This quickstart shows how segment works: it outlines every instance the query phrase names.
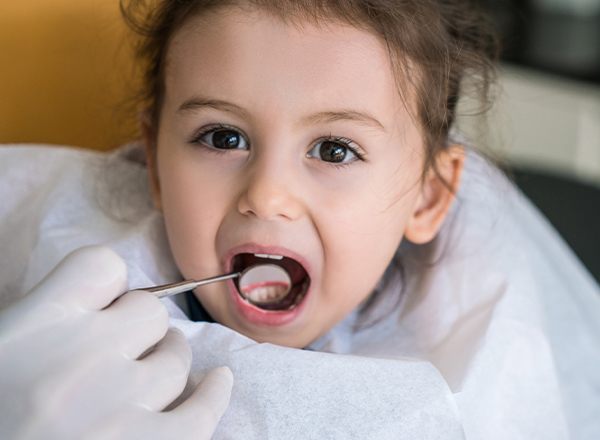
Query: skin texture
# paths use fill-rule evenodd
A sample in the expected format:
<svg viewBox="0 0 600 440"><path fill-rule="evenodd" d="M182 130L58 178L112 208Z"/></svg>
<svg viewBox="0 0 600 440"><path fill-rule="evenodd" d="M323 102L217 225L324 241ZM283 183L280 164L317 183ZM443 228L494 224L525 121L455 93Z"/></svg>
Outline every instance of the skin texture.
<svg viewBox="0 0 600 440"><path fill-rule="evenodd" d="M206 309L218 321L258 341L303 348L325 333L368 297L404 237L419 244L434 238L454 197L432 171L422 176L424 156L422 135L406 105L398 93L386 47L372 34L343 24L330 23L325 26L287 24L261 11L228 10L188 20L176 33L168 49L165 79L165 96L158 127L145 127L151 176L156 204L163 211L173 256L185 278L202 278L226 272L224 257L234 247L249 243L287 248L305 258L310 266L312 286L302 313L286 325L270 326L248 321L236 309L224 283L208 285L195 293ZM220 123L243 134L249 147L242 149L216 150L198 139L198 131ZM343 165L321 160L322 140L332 137L347 138L364 159L353 160L349 152ZM457 188L464 159L462 148L453 146L438 158L439 170L453 188ZM236 106L209 105L180 107L192 98L230 102ZM377 121L356 119L355 113L365 113ZM356 112L334 115L330 112Z"/></svg>

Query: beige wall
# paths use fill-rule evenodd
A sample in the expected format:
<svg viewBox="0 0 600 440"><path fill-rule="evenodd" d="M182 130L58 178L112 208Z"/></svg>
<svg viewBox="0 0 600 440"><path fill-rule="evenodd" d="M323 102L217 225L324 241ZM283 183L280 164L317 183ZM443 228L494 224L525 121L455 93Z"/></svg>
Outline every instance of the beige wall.
<svg viewBox="0 0 600 440"><path fill-rule="evenodd" d="M518 68L505 66L500 69L498 98L486 121L479 117L462 117L459 121L460 128L479 144L514 163L575 177L593 184L600 186L600 86L577 82ZM461 112L466 114L473 105L466 99L461 105Z"/></svg>
<svg viewBox="0 0 600 440"><path fill-rule="evenodd" d="M131 38L126 37L126 30L119 13L118 0L28 0L0 1L0 142L31 142L81 146L106 150L133 137L135 133L135 123L126 101L133 93L133 73L131 65Z"/></svg>

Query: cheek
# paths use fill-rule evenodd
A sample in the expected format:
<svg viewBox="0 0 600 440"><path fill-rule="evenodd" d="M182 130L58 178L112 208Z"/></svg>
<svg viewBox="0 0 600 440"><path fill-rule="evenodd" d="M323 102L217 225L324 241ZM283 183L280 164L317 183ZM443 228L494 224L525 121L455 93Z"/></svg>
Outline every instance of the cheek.
<svg viewBox="0 0 600 440"><path fill-rule="evenodd" d="M158 165L161 190L161 201L169 241L174 258L183 274L200 274L214 271L217 266L217 262L213 261L215 237L221 219L225 203L225 196L214 183L214 179L209 170L198 169L190 160L180 160L173 154L171 157L159 157Z"/></svg>
<svg viewBox="0 0 600 440"><path fill-rule="evenodd" d="M336 203L330 202L331 209L323 210L319 218L318 227L324 248L325 266L323 292L331 292L327 300L346 313L369 296L389 264L400 243L418 197L418 186L411 184L411 179L388 175L387 179L372 179L369 186L354 192L351 198L338 199Z"/></svg>
<svg viewBox="0 0 600 440"><path fill-rule="evenodd" d="M370 234L359 234L349 233L339 237L338 242L330 246L336 248L330 252L326 251L325 273L322 288L324 302L329 304L328 309L335 312L335 321L339 320L349 313L370 296L391 260L402 238L403 224L399 218L396 230Z"/></svg>
<svg viewBox="0 0 600 440"><path fill-rule="evenodd" d="M403 230L403 225L411 214L417 200L419 188L418 182L419 176L417 169L403 169L390 166L386 164L372 169L364 173L342 189L335 192L323 191L323 196L318 199L320 208L313 214L321 218L320 222L324 228L333 229L335 236L342 235L350 239L358 241L400 236Z"/></svg>
<svg viewBox="0 0 600 440"><path fill-rule="evenodd" d="M362 212L344 226L326 223L326 218L322 221L329 226L328 230L322 229L323 244L328 270L337 273L343 274L342 281L346 284L359 285L370 289L383 272L391 260L402 239L408 219L408 213L406 209L396 209L392 208L382 214L378 215Z"/></svg>

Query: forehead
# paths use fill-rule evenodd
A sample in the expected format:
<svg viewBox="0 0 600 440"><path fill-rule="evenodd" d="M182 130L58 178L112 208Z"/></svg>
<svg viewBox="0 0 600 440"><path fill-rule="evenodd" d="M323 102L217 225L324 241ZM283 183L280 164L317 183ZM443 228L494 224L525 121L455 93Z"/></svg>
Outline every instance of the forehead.
<svg viewBox="0 0 600 440"><path fill-rule="evenodd" d="M258 104L261 99L275 105L277 100L293 103L298 107L331 106L333 101L337 107L360 107L390 120L405 110L400 96L386 45L372 33L346 24L332 22L315 24L306 21L287 23L275 16L256 10L230 8L190 18L175 34L167 52L165 72L166 94L172 99L187 99L190 94L211 94L228 97L233 96L238 100Z"/></svg>

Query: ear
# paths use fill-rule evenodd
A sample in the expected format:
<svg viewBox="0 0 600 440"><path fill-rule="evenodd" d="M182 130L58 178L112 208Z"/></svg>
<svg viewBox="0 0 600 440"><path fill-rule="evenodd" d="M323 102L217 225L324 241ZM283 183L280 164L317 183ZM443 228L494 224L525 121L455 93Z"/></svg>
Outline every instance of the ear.
<svg viewBox="0 0 600 440"><path fill-rule="evenodd" d="M156 142L157 138L157 131L152 122L152 118L149 109L140 114L140 125L142 137L142 142L145 149L148 174L152 198L156 209L162 210L157 163L157 146Z"/></svg>
<svg viewBox="0 0 600 440"><path fill-rule="evenodd" d="M432 168L428 170L421 187L421 191L413 213L409 220L405 232L405 239L417 244L423 244L432 240L439 230L453 202L460 183L461 174L464 166L465 154L464 148L460 145L451 145L438 155L436 159L436 164L439 175Z"/></svg>

